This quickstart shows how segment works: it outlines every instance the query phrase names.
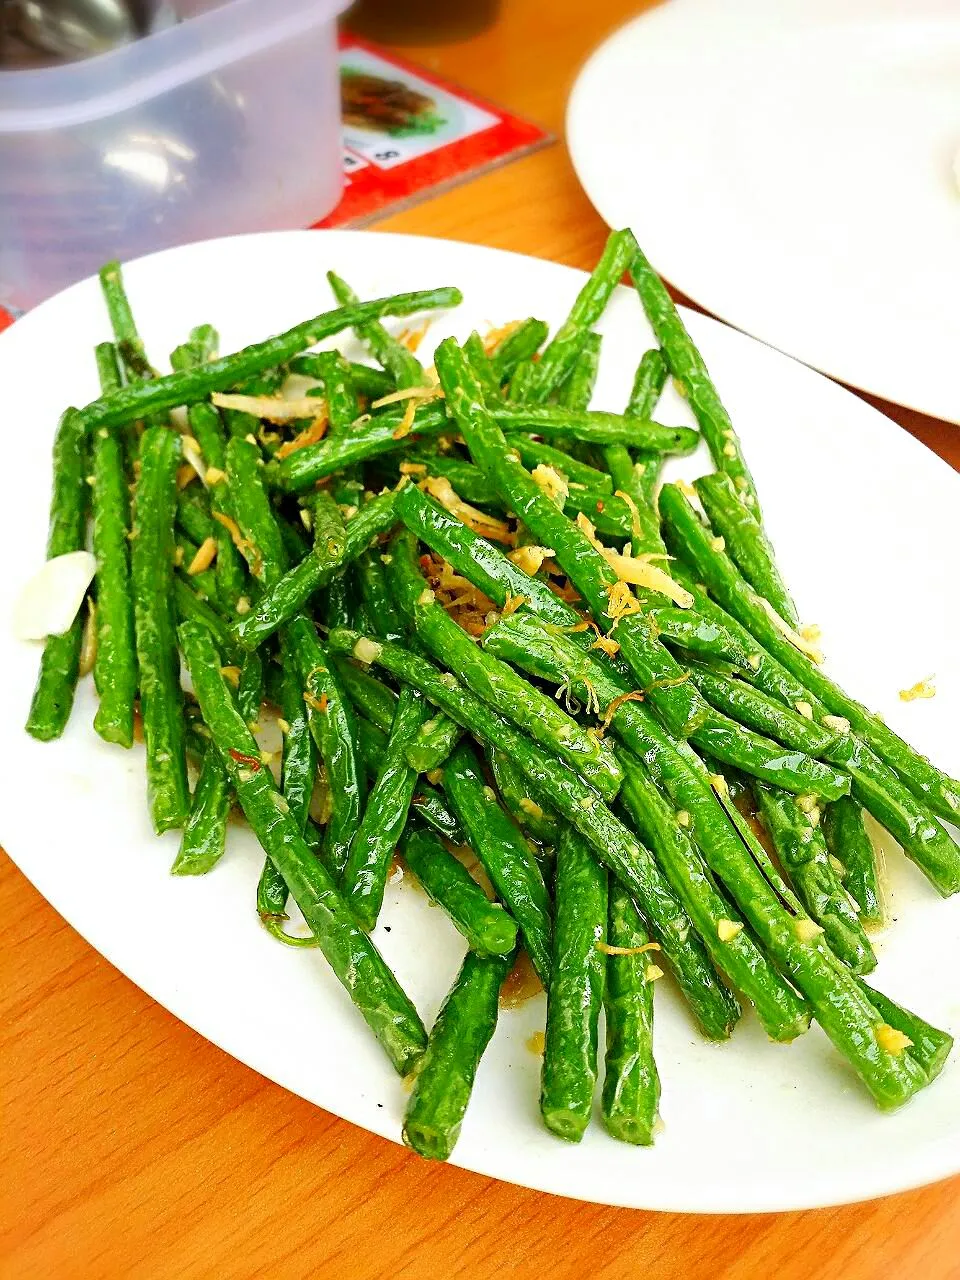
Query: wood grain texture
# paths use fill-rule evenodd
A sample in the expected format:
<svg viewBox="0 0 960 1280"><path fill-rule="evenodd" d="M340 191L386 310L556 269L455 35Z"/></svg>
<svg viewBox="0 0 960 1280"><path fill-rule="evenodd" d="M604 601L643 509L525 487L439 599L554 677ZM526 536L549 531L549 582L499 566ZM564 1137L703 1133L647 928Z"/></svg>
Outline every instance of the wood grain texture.
<svg viewBox="0 0 960 1280"><path fill-rule="evenodd" d="M3 920L0 1062L4 1128L0 1170L0 1276L26 1280L182 1280L263 1276L363 1278L541 1276L618 1280L625 1276L667 1280L877 1280L891 1273L938 1280L960 1277L960 1182L954 1181L892 1199L831 1211L751 1217L706 1218L616 1210L566 1201L427 1162L315 1109L238 1064L166 1013L87 946L5 859L0 870L0 916ZM404 48L403 54L561 133L564 102L578 66L593 47L638 6L628 0L506 0L497 25L466 43ZM378 224L386 229L461 238L589 268L598 256L606 231L576 182L561 142ZM960 468L960 430L880 403L881 409Z"/></svg>

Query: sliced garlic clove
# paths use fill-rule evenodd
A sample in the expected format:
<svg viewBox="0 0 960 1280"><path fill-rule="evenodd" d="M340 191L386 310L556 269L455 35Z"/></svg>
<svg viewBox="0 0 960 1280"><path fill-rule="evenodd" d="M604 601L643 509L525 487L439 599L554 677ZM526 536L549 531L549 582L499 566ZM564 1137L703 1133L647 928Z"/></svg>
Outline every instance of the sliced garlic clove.
<svg viewBox="0 0 960 1280"><path fill-rule="evenodd" d="M182 442L182 451L184 459L195 471L201 482L205 484L208 469L196 441L191 437L184 436Z"/></svg>
<svg viewBox="0 0 960 1280"><path fill-rule="evenodd" d="M60 634L68 630L76 618L95 573L96 561L90 552L82 550L68 553L46 561L37 573L25 584L14 605L12 621L14 634L21 640L43 640L49 635Z"/></svg>
<svg viewBox="0 0 960 1280"><path fill-rule="evenodd" d="M256 417L275 423L283 423L301 419L312 419L326 414L326 404L324 398L303 396L296 399L288 399L272 396L251 396L240 394L214 392L211 396L212 403L219 408L249 413Z"/></svg>

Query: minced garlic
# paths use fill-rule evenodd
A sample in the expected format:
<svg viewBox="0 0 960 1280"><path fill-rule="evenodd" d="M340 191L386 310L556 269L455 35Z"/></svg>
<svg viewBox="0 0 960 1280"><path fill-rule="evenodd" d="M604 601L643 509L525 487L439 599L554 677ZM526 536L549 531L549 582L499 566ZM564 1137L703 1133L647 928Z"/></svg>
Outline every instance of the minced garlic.
<svg viewBox="0 0 960 1280"><path fill-rule="evenodd" d="M540 570L545 560L551 559L555 554L553 549L532 545L525 545L508 552L508 558L519 568L530 577L535 576Z"/></svg>
<svg viewBox="0 0 960 1280"><path fill-rule="evenodd" d="M912 1046L914 1042L905 1034L886 1023L880 1023L875 1029L875 1035L877 1042L881 1049L894 1056L900 1056L904 1050Z"/></svg>
<svg viewBox="0 0 960 1280"><path fill-rule="evenodd" d="M648 953L648 952L661 950L660 943L650 942L636 946L618 946L609 944L602 940L597 940L596 949L607 955L620 956L628 956Z"/></svg>
<svg viewBox="0 0 960 1280"><path fill-rule="evenodd" d="M379 657L382 650L382 646L366 637L360 637L353 646L353 656L359 661L366 664L375 663Z"/></svg>
<svg viewBox="0 0 960 1280"><path fill-rule="evenodd" d="M851 725L849 720L844 717L831 715L825 715L821 722L823 726L835 732L842 734L849 734L851 730Z"/></svg>
<svg viewBox="0 0 960 1280"><path fill-rule="evenodd" d="M807 917L803 917L796 920L794 924L794 929L797 936L801 942L810 942L819 935L823 933L823 929L811 919Z"/></svg>
<svg viewBox="0 0 960 1280"><path fill-rule="evenodd" d="M420 488L432 496L448 511L468 527L487 538L510 545L516 541L515 536L507 523L485 513L465 502L454 490L449 480L444 477L427 476L420 484Z"/></svg>
<svg viewBox="0 0 960 1280"><path fill-rule="evenodd" d="M196 552L187 568L187 575L193 576L208 569L215 558L217 553L217 543L214 537L210 536L205 539Z"/></svg>
<svg viewBox="0 0 960 1280"><path fill-rule="evenodd" d="M909 688L900 690L899 695L900 700L908 702L920 699L932 699L936 694L936 689L933 682L935 677L931 675L919 681Z"/></svg>
<svg viewBox="0 0 960 1280"><path fill-rule="evenodd" d="M819 646L809 641L786 622L768 600L761 596L754 594L754 598L764 610L770 620L780 633L796 648L813 662L819 665L824 662L824 655Z"/></svg>
<svg viewBox="0 0 960 1280"><path fill-rule="evenodd" d="M290 440L285 442L278 448L275 455L276 459L280 460L301 449L320 442L325 435L329 424L328 418L325 411L314 418L307 427Z"/></svg>
<svg viewBox="0 0 960 1280"><path fill-rule="evenodd" d="M569 485L565 477L554 468L543 464L538 464L531 473L533 479L548 498L552 500L562 510L569 492Z"/></svg>
<svg viewBox="0 0 960 1280"><path fill-rule="evenodd" d="M743 924L739 921L735 921L723 918L718 921L717 931L720 941L726 943L732 941L743 929Z"/></svg>

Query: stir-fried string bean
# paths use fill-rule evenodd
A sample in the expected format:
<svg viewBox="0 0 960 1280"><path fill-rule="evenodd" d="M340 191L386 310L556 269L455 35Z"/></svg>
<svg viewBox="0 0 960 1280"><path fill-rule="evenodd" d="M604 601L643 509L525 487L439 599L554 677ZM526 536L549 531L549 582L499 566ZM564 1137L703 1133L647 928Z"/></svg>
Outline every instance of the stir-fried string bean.
<svg viewBox="0 0 960 1280"><path fill-rule="evenodd" d="M62 416L55 438L48 558L94 550L96 732L128 748L143 725L150 817L156 830L182 829L175 874L207 873L222 859L235 804L264 849L255 907L266 934L290 947L319 949L401 1074L413 1076L403 1140L426 1157L447 1159L456 1142L510 966L531 964L547 995L540 1110L552 1133L579 1142L593 1113L605 1005L605 1072L599 1110L609 1134L636 1146L654 1142L661 1089L651 1036L658 979L671 977L706 1037L728 1038L748 1001L770 1039L789 1042L817 1020L882 1110L900 1106L938 1075L952 1038L862 981L876 961L867 932L886 923L881 870L864 814L883 825L944 895L960 891L960 851L940 821L960 819L960 787L827 677L775 563L741 440L673 302L627 230L616 232L555 333L533 317L437 344L431 360L415 353L429 326L399 334L381 321L457 305L460 291L445 287L362 303L337 274L327 276L341 306L224 357L212 325L197 325L171 354L169 375L151 365L115 262L100 277L115 342L97 347L101 397ZM378 924L395 855L469 949L430 1034L368 934ZM593 408L609 301L629 272L658 344L641 355L625 411ZM79 675L86 608L64 633L47 637L27 729L41 740L64 732ZM705 518L673 483L656 493L664 456L688 454L703 436L716 470L695 482ZM689 404L698 429L653 421L668 374ZM309 348L350 329L382 369ZM309 931L287 926L292 898ZM640 312L624 289L614 310Z"/></svg>

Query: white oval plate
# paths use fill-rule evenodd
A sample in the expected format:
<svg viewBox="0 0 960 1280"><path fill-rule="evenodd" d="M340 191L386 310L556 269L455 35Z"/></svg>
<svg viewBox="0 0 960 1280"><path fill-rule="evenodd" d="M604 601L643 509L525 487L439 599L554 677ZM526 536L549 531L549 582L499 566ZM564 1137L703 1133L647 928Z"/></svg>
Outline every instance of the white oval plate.
<svg viewBox="0 0 960 1280"><path fill-rule="evenodd" d="M960 195L952 164L960 145L960 29L953 0L728 0L671 0L623 27L593 54L579 76L567 109L567 137L575 168L592 202L611 226L631 225L652 262L670 282L712 313L836 378L922 412L960 423L960 384L955 375L960 326L953 288L960 275Z"/></svg>
<svg viewBox="0 0 960 1280"><path fill-rule="evenodd" d="M48 900L110 961L180 1018L260 1073L358 1125L397 1141L406 1093L318 953L285 950L262 932L253 905L261 855L247 830L232 828L226 857L210 875L195 880L170 877L177 837L153 838L146 819L142 754L102 744L91 728L94 692L85 680L64 739L40 745L22 731L39 655L36 647L13 639L7 624L17 589L44 557L51 435L61 407L96 395L92 344L110 337L96 282L88 279L37 308L0 337L0 371L9 454L0 487L0 540L8 561L0 583L0 764L5 782L0 838L12 857ZM896 1116L880 1116L818 1029L789 1047L770 1045L749 1016L726 1046L705 1044L664 981L658 992L656 1046L663 1087L664 1129L652 1151L617 1144L597 1122L577 1148L546 1133L538 1117L538 1060L525 1044L544 1019L543 998L505 1015L481 1067L455 1160L469 1169L552 1192L624 1206L693 1211L736 1211L802 1208L874 1196L942 1177L960 1168L960 1067L953 1061L938 1082ZM693 314L687 318L742 432L783 564L804 615L822 624L833 672L946 767L959 772L960 675L955 639L960 630L955 555L960 539L960 482L940 461L878 413L812 371L714 321ZM194 245L139 260L125 272L147 349L158 362L200 321L216 323L227 351L275 332L327 306L326 268L337 268L363 296L454 283L466 294L460 311L436 318L427 341L532 314L557 324L585 278L573 269L475 246L392 235L331 231L264 234ZM954 978L960 959L960 899L944 904L898 854L890 860L895 926L881 942L880 986L940 1025L960 1031L960 998ZM411 888L393 884L375 937L429 1024L458 967L463 945L445 917ZM635 362L651 340L634 293L621 289L603 321L605 354L595 404L614 410L625 403ZM935 671L940 692L934 701L902 704L896 691ZM665 421L686 421L685 404L670 393L661 412ZM704 467L698 456L677 469L691 477Z"/></svg>

